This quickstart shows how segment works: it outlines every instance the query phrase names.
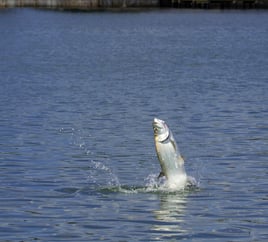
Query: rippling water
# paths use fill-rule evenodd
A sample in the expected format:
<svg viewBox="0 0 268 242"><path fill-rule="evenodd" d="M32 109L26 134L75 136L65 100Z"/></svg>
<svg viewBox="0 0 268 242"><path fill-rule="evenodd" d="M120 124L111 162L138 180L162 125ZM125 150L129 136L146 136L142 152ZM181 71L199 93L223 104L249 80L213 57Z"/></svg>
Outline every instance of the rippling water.
<svg viewBox="0 0 268 242"><path fill-rule="evenodd" d="M2 241L94 241L99 240L122 241L262 241L268 240L268 198L267 194L268 154L268 58L268 42L267 11L160 11L133 13L81 13L46 11L27 9L0 10L0 82L0 235ZM160 169L154 149L151 121L156 116L167 121L186 160L186 171L199 182L199 187L176 192L163 191L156 186L156 179Z"/></svg>

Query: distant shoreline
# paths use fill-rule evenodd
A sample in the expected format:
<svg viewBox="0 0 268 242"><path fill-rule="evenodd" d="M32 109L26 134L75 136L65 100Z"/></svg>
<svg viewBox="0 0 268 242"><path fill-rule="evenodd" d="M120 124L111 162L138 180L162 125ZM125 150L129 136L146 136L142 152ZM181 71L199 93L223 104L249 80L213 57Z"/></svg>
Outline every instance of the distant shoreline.
<svg viewBox="0 0 268 242"><path fill-rule="evenodd" d="M78 0L12 0L0 0L0 8L17 8L22 7L41 8L58 10L81 11L137 11L141 10L178 8L195 9L268 9L268 0Z"/></svg>

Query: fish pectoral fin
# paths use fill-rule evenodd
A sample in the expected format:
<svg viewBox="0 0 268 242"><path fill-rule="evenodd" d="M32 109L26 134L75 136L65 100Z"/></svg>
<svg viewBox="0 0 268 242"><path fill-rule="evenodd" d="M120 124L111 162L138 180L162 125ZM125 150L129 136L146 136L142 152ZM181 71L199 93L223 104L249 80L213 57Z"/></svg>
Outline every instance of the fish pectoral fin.
<svg viewBox="0 0 268 242"><path fill-rule="evenodd" d="M164 171L161 171L159 174L158 178L157 176L158 179L166 175L162 172Z"/></svg>

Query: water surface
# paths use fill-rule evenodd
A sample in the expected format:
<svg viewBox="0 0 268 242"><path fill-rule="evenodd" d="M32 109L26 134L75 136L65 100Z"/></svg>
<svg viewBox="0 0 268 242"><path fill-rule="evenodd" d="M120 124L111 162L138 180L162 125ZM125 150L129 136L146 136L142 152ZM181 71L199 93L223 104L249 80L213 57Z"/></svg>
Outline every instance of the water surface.
<svg viewBox="0 0 268 242"><path fill-rule="evenodd" d="M31 9L9 9L0 11L0 83L0 233L2 241L179 241L266 241L268 237L267 157L268 153L268 81L268 32L266 11L178 11L174 10L132 13L79 13L35 10ZM155 116L167 121L186 160L187 174L194 176L199 183L198 188L175 192L164 191L155 187L160 168L155 152L151 122Z"/></svg>

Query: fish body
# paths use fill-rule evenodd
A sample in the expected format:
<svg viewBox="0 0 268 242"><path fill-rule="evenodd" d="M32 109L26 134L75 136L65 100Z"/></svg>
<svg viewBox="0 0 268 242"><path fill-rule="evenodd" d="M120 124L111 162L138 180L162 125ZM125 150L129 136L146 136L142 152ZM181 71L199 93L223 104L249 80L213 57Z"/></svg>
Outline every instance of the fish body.
<svg viewBox="0 0 268 242"><path fill-rule="evenodd" d="M154 117L153 123L154 135L156 152L160 163L161 169L160 176L165 176L167 180L166 184L171 188L184 188L187 183L187 175L184 166L184 160L179 151L178 147L171 131L165 122L165 121L155 118Z"/></svg>

